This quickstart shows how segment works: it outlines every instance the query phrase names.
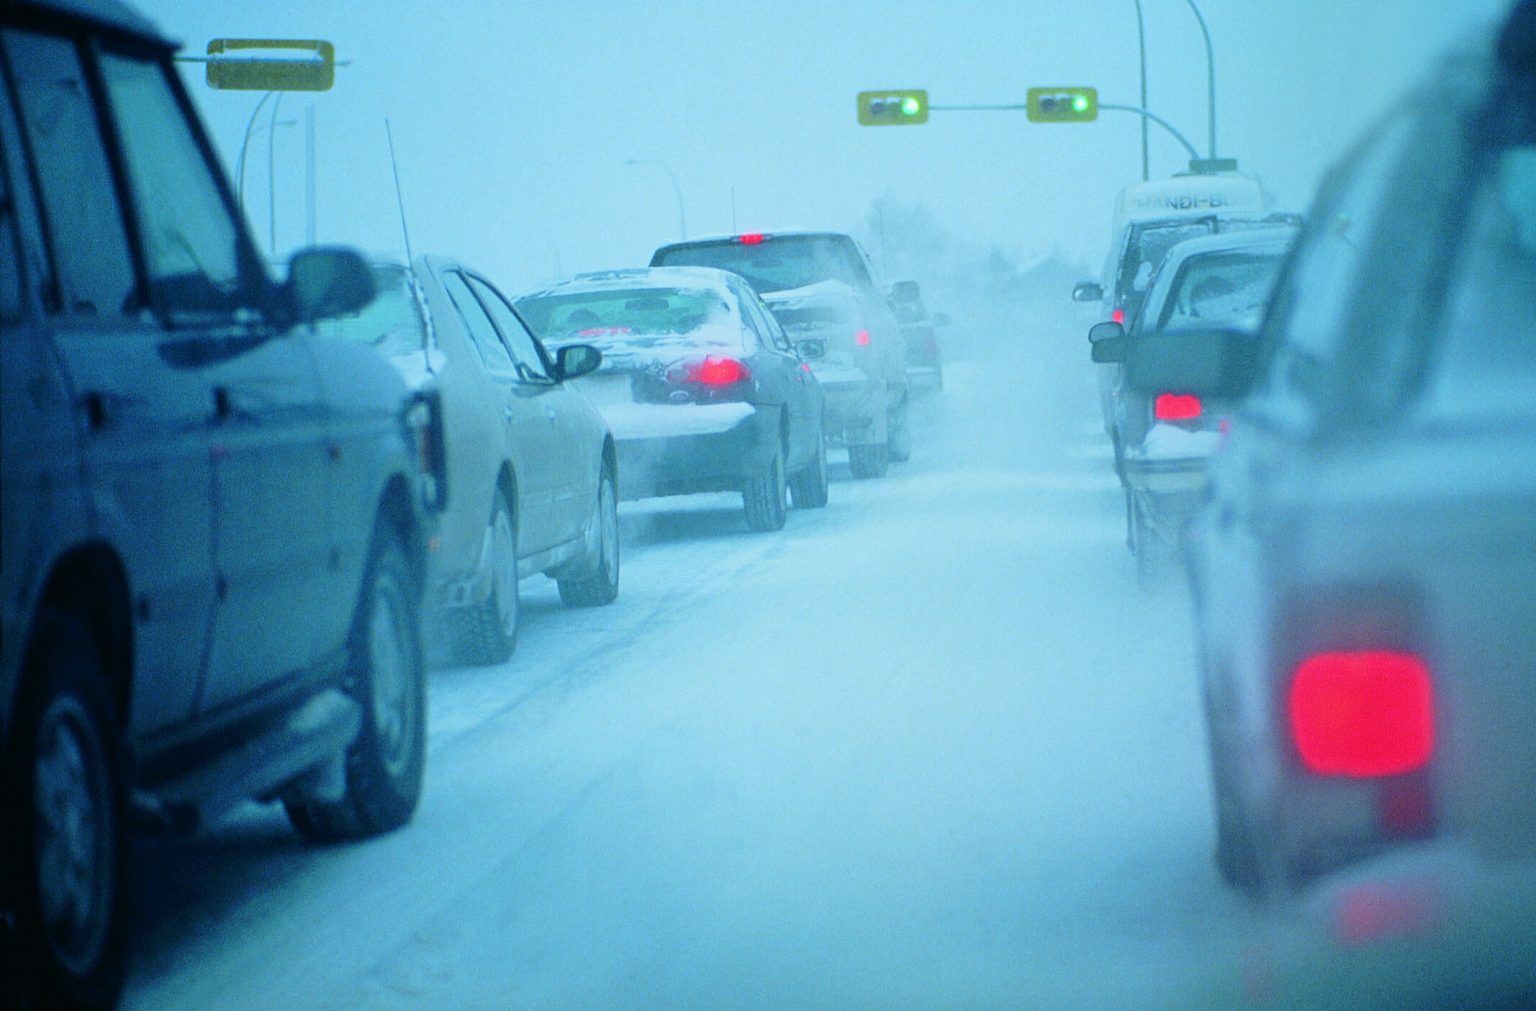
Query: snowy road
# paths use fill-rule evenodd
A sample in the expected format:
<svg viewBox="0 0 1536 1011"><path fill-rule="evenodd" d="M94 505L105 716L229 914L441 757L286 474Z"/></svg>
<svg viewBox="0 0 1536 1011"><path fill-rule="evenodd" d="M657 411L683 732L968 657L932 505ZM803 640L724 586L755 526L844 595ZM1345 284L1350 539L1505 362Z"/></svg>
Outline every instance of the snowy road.
<svg viewBox="0 0 1536 1011"><path fill-rule="evenodd" d="M129 1007L902 1006L1146 1006L1173 1000L1191 971L1236 957L1256 914L1222 889L1209 862L1210 807L1183 591L1138 592L1081 342L1050 333L1018 338L1038 356L1018 366L966 361L951 368L946 393L926 403L916 456L882 480L855 483L835 456L830 507L793 514L783 535L750 535L729 495L646 503L625 510L622 596L608 609L566 612L547 581L526 582L523 638L509 666L434 672L426 797L413 825L386 839L319 852L302 846L276 811L254 808L206 837L146 840L136 851L135 961L124 1003Z"/></svg>

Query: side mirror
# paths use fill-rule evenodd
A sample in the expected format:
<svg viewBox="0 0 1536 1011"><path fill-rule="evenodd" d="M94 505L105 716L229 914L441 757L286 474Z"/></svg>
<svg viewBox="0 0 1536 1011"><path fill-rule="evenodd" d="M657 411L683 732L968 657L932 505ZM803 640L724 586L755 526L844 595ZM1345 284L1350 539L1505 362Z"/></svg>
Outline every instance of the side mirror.
<svg viewBox="0 0 1536 1011"><path fill-rule="evenodd" d="M803 361L815 361L825 358L826 352L826 346L824 341L819 339L808 339L795 342L795 348L798 355Z"/></svg>
<svg viewBox="0 0 1536 1011"><path fill-rule="evenodd" d="M373 301L376 291L372 272L366 260L355 250L344 247L311 247L295 253L289 261L288 277L281 290L281 296L294 323L309 323L357 312Z"/></svg>
<svg viewBox="0 0 1536 1011"><path fill-rule="evenodd" d="M1097 324L1090 328L1088 335L1091 348L1091 360L1095 363L1105 364L1125 362L1129 340L1121 323L1110 321Z"/></svg>
<svg viewBox="0 0 1536 1011"><path fill-rule="evenodd" d="M1259 369L1259 342L1253 334L1230 328L1183 328L1150 334L1137 340L1126 359L1126 382L1131 389L1143 393L1177 392L1233 400L1243 398L1257 378Z"/></svg>
<svg viewBox="0 0 1536 1011"><path fill-rule="evenodd" d="M575 344L560 348L556 354L555 363L557 378L563 381L577 378L590 373L598 368L602 360L602 352L595 347L585 344Z"/></svg>
<svg viewBox="0 0 1536 1011"><path fill-rule="evenodd" d="M932 315L931 320L932 324L936 327L947 327L952 325L953 321L952 317L946 313L940 312Z"/></svg>
<svg viewBox="0 0 1536 1011"><path fill-rule="evenodd" d="M1102 286L1094 282L1079 282L1072 290L1072 300L1076 302L1093 302L1102 301L1104 295Z"/></svg>
<svg viewBox="0 0 1536 1011"><path fill-rule="evenodd" d="M892 283L890 287L890 297L893 301L901 303L911 303L920 301L920 290L917 281L904 280Z"/></svg>

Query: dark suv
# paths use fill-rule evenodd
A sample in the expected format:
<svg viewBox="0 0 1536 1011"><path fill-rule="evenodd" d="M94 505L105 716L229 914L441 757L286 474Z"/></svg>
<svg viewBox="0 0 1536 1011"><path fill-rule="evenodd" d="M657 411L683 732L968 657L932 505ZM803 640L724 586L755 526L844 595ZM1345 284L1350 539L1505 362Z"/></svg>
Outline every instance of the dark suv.
<svg viewBox="0 0 1536 1011"><path fill-rule="evenodd" d="M270 282L171 62L172 47L148 23L116 4L83 0L8 0L0 9L0 484L4 502L0 567L0 923L2 999L46 1007L113 1003L125 966L125 837L128 827L193 828L247 798L281 801L299 832L317 841L362 837L404 824L417 804L424 764L425 700L419 610L431 482L421 468L432 412L410 400L400 375L372 349L312 332L311 321L356 309L374 296L367 264L352 251L312 249L294 255L286 284Z"/></svg>

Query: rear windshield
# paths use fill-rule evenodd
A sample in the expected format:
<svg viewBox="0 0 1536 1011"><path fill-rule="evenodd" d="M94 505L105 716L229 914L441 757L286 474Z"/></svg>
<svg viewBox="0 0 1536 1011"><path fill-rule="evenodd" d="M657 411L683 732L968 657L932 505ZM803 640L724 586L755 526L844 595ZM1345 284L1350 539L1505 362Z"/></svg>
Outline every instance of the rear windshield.
<svg viewBox="0 0 1536 1011"><path fill-rule="evenodd" d="M372 269L376 291L375 299L355 314L320 321L315 324L316 330L323 334L377 347L384 355L395 355L423 349L424 329L418 306L405 268L397 265L376 265Z"/></svg>
<svg viewBox="0 0 1536 1011"><path fill-rule="evenodd" d="M1252 329L1257 327L1283 260L1284 248L1275 248L1270 250L1210 254L1192 257L1183 264L1173 282L1157 323L1158 328L1186 322L1217 322Z"/></svg>
<svg viewBox="0 0 1536 1011"><path fill-rule="evenodd" d="M860 290L870 290L872 281L849 239L843 236L808 235L804 236L766 236L761 243L747 244L734 240L673 246L660 249L653 259L652 266L702 266L726 270L740 275L760 294L797 288L828 280L840 281Z"/></svg>
<svg viewBox="0 0 1536 1011"><path fill-rule="evenodd" d="M654 350L669 347L719 347L735 351L742 349L741 328L732 309L719 291L668 287L647 287L618 290L586 291L519 299L516 308L534 331L551 348L578 343L593 344L608 354Z"/></svg>

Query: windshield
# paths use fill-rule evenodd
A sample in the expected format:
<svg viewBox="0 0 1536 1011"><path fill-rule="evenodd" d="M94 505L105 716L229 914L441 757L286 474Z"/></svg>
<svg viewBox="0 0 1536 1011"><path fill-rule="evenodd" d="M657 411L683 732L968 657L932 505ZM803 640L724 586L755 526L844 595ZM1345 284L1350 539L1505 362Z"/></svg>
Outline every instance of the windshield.
<svg viewBox="0 0 1536 1011"><path fill-rule="evenodd" d="M516 308L530 326L550 348L575 343L593 344L608 355L690 347L740 351L742 347L741 326L727 301L719 292L703 289L648 287L623 290L604 290L521 298Z"/></svg>
<svg viewBox="0 0 1536 1011"><path fill-rule="evenodd" d="M664 248L655 255L652 265L713 267L739 274L760 294L798 288L824 281L840 281L860 290L869 290L872 282L846 238L826 236L766 236L761 242L750 244L730 240Z"/></svg>
<svg viewBox="0 0 1536 1011"><path fill-rule="evenodd" d="M1256 328L1284 256L1282 247L1267 251L1197 255L1186 260L1173 280L1156 324L1158 328L1190 322L1231 324L1249 330Z"/></svg>

